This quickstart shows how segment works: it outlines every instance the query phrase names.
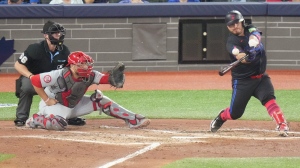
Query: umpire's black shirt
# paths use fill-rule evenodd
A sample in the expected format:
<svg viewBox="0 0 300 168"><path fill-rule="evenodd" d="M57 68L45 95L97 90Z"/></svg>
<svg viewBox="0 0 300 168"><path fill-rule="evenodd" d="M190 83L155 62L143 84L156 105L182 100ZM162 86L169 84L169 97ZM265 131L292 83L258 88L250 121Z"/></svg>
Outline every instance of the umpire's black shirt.
<svg viewBox="0 0 300 168"><path fill-rule="evenodd" d="M63 44L63 49L60 51L56 50L53 52L50 51L47 43L45 40L41 42L29 45L22 55L18 58L18 62L23 65L26 66L29 71L34 74L37 74L45 72L49 72L49 71L58 69L62 68L67 64L68 56L70 53L69 49L64 45Z"/></svg>

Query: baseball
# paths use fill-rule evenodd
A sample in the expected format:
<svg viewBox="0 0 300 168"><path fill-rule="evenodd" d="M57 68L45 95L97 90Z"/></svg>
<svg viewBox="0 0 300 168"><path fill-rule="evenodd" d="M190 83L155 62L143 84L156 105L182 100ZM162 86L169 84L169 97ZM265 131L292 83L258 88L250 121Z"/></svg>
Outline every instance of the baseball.
<svg viewBox="0 0 300 168"><path fill-rule="evenodd" d="M236 48L235 47L232 51L233 56L234 55L238 55L239 54L239 50Z"/></svg>
<svg viewBox="0 0 300 168"><path fill-rule="evenodd" d="M203 36L206 36L208 34L205 32L203 32Z"/></svg>

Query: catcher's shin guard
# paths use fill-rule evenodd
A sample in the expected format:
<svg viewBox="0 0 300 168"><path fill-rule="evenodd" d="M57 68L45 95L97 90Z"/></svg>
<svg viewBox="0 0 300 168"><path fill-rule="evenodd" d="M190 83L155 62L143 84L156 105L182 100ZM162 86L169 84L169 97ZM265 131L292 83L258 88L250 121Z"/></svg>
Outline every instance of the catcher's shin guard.
<svg viewBox="0 0 300 168"><path fill-rule="evenodd" d="M145 127L149 125L150 124L150 120L141 115L137 114L134 113L128 110L109 99L108 97L104 96L103 97L98 104L99 108L100 106L100 115L102 110L105 114L116 118L123 119L129 127L129 128L133 128L133 129Z"/></svg>
<svg viewBox="0 0 300 168"><path fill-rule="evenodd" d="M50 117L44 119L45 130L46 129L51 130L51 129L59 131L63 131L67 126L68 124L66 119L58 115L54 116L55 115L50 115Z"/></svg>
<svg viewBox="0 0 300 168"><path fill-rule="evenodd" d="M286 136L284 137L288 136L288 134L289 128L282 112L283 111L276 111L278 112L273 112L271 115L271 116L276 123L277 125L278 126L274 129L278 131L279 131L279 135L282 136Z"/></svg>

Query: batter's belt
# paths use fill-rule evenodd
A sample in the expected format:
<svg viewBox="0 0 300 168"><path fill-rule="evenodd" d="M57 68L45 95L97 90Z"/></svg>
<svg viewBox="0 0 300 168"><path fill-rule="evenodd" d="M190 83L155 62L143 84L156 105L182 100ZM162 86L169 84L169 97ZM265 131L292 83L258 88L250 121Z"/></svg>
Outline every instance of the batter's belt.
<svg viewBox="0 0 300 168"><path fill-rule="evenodd" d="M258 74L260 75L255 75L249 77L252 79L258 79L262 78L264 74Z"/></svg>

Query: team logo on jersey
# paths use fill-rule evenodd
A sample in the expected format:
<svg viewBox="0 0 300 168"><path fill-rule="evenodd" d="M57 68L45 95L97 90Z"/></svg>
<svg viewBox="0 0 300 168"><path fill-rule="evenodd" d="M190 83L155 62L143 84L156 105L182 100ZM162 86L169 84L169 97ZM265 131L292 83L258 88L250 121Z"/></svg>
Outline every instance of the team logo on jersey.
<svg viewBox="0 0 300 168"><path fill-rule="evenodd" d="M51 82L51 76L50 75L46 75L46 77L45 75L43 79L45 83L47 83Z"/></svg>
<svg viewBox="0 0 300 168"><path fill-rule="evenodd" d="M23 52L19 58L21 62L21 63L25 64L26 63L28 59L27 56L23 55L25 54Z"/></svg>

